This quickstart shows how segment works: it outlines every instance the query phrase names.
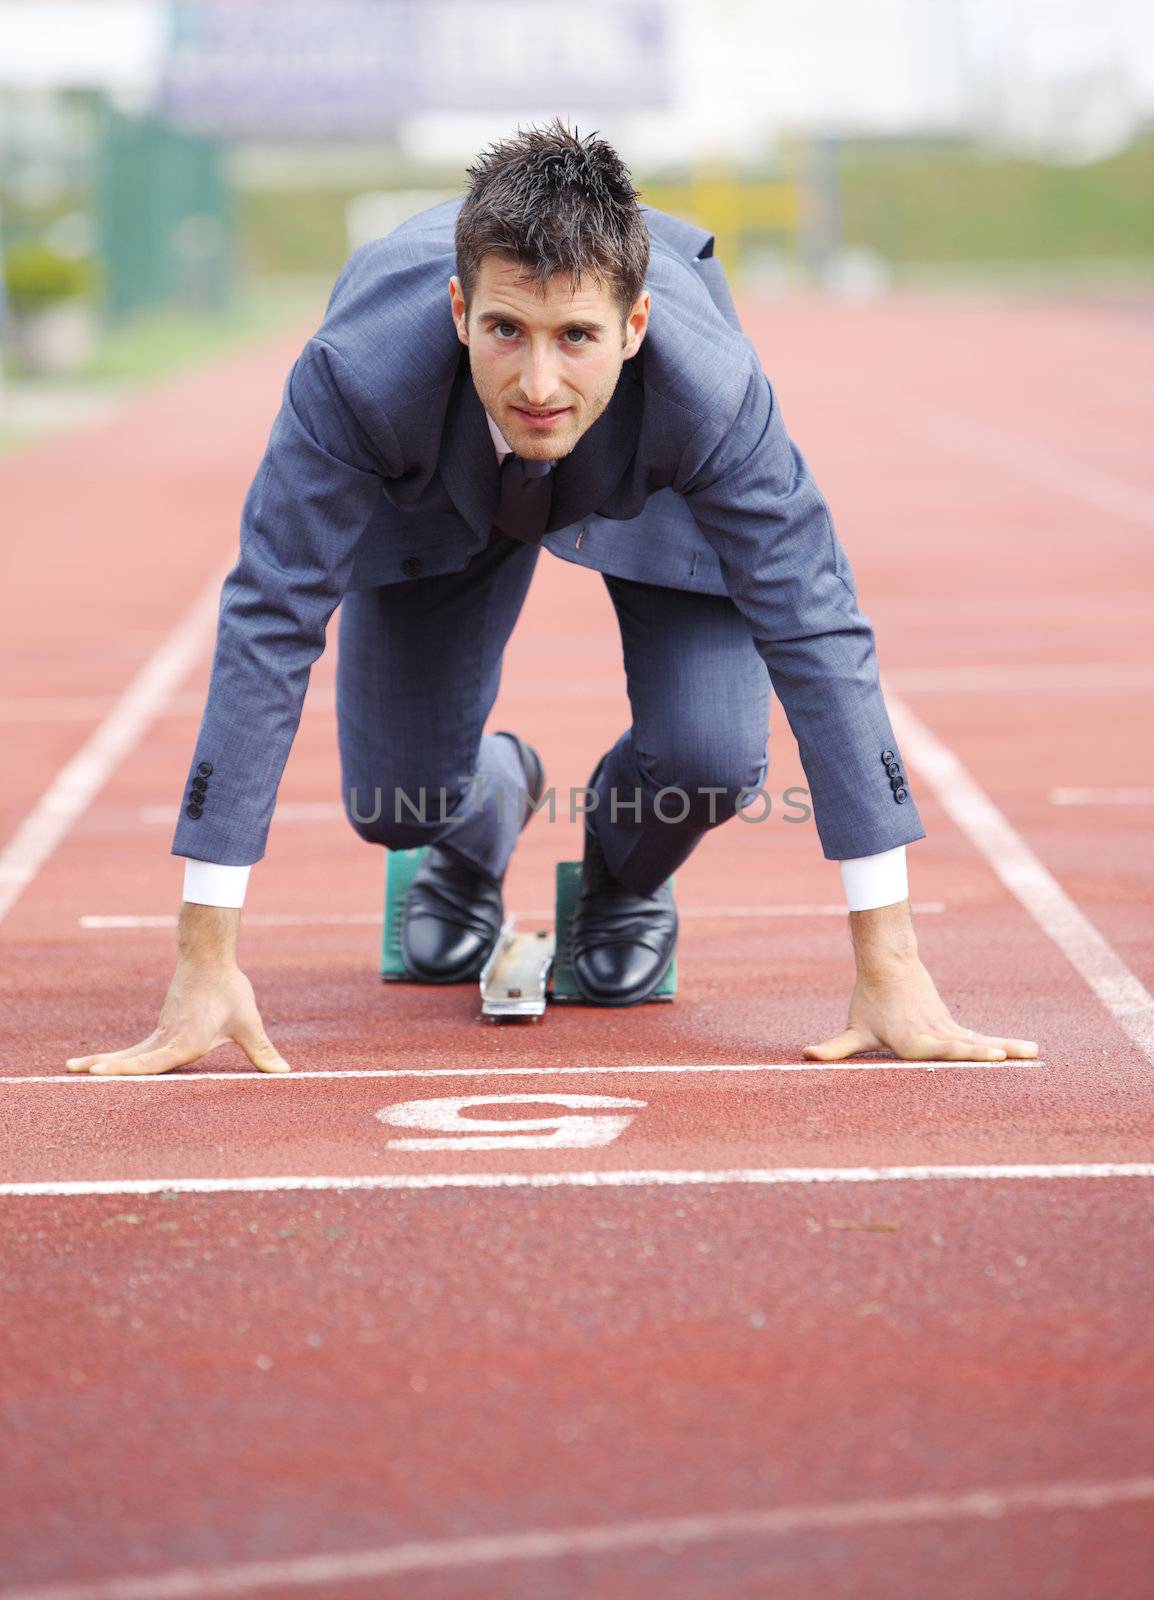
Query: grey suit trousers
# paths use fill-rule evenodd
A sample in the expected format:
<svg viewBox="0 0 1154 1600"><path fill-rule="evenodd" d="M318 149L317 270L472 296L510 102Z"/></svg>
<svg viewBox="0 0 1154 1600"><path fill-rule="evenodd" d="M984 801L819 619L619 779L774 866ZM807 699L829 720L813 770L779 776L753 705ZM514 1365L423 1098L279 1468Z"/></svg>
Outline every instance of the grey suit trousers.
<svg viewBox="0 0 1154 1600"><path fill-rule="evenodd" d="M437 843L497 881L505 871L525 813L525 777L513 742L483 731L497 695L504 649L524 602L540 551L496 531L462 571L347 592L340 606L337 676L337 714L344 808L359 836L393 850ZM768 766L769 675L744 619L728 597L690 592L604 575L618 618L632 721L598 763L591 785L597 798L583 797L612 874L636 893L653 893L686 858L710 829L736 814L743 792L760 788ZM556 791L556 815L568 818L572 788L582 790L585 774L546 774Z"/></svg>

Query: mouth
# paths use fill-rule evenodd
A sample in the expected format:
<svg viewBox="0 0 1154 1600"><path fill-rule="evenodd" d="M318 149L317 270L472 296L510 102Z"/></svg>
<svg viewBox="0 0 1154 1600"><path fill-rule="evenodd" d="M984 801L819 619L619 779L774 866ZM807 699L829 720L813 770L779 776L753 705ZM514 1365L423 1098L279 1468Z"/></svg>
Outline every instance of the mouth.
<svg viewBox="0 0 1154 1600"><path fill-rule="evenodd" d="M536 409L513 406L512 410L521 421L531 427L547 427L568 413L569 407L558 408Z"/></svg>

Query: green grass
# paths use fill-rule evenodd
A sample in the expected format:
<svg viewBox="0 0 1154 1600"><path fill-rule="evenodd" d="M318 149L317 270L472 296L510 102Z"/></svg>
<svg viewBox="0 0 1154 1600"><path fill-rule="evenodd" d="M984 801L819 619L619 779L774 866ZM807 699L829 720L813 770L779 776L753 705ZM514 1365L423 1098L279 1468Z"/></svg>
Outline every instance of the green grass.
<svg viewBox="0 0 1154 1600"><path fill-rule="evenodd" d="M941 265L1015 272L1029 265L1098 268L1107 276L1114 264L1154 264L1154 137L1144 136L1119 156L1084 167L1066 168L1009 158L962 141L846 140L839 154L843 243L872 249L889 261L900 281L905 267ZM285 271L335 276L346 256L345 209L356 189L249 190L236 195L239 252L249 269L263 276ZM762 170L746 169L751 182L779 175L768 162ZM462 175L440 173L420 180L453 186ZM644 188L646 173L635 175Z"/></svg>
<svg viewBox="0 0 1154 1600"><path fill-rule="evenodd" d="M328 274L330 284L349 253L346 208L360 191L357 187L279 190L245 190L234 197L239 253L248 271L263 277L276 274Z"/></svg>
<svg viewBox="0 0 1154 1600"><path fill-rule="evenodd" d="M35 389L50 402L53 389L64 394L87 390L94 394L121 393L149 384L292 326L321 321L331 283L330 277L262 281L242 294L228 310L218 313L157 309L105 328L91 360L65 378L36 378ZM0 402L0 454L57 429L55 424L20 425L5 420ZM14 391L33 380L9 366L5 380Z"/></svg>
<svg viewBox="0 0 1154 1600"><path fill-rule="evenodd" d="M1101 264L1154 261L1154 139L1146 138L1114 158L1085 167L1065 168L1006 158L962 145L847 145L841 157L842 220L844 243L874 249L898 268L904 263L939 263L1019 266L1024 263Z"/></svg>
<svg viewBox="0 0 1154 1600"><path fill-rule="evenodd" d="M330 280L265 282L241 297L229 310L219 313L160 310L143 314L107 330L90 365L76 376L78 380L136 382L163 376L297 322L314 312L318 323L322 316Z"/></svg>

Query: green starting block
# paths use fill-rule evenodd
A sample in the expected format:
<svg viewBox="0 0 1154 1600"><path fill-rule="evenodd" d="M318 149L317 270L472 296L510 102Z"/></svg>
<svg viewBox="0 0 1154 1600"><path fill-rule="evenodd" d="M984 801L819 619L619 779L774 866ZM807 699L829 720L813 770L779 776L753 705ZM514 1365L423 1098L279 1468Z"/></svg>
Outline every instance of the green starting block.
<svg viewBox="0 0 1154 1600"><path fill-rule="evenodd" d="M559 862L556 869L555 934L548 929L518 930L513 916L508 919L479 978L483 1015L495 1021L516 1018L536 1020L543 1015L548 1001L570 1004L588 1004L577 988L572 971L571 926L580 887L581 862ZM403 963L401 933L405 899L424 854L424 847L387 853L385 912L379 971L383 981L414 981ZM651 1000L672 1000L677 992L676 955Z"/></svg>
<svg viewBox="0 0 1154 1600"><path fill-rule="evenodd" d="M401 946L401 932L405 899L425 852L425 846L410 849L387 851L385 913L379 973L384 981L413 981L404 964Z"/></svg>
<svg viewBox="0 0 1154 1600"><path fill-rule="evenodd" d="M571 927L581 882L581 862L558 862L556 869L555 925L557 930L557 944L550 997L555 1002L588 1004L577 988L573 975L571 951ZM672 1000L676 992L676 954L651 1000Z"/></svg>

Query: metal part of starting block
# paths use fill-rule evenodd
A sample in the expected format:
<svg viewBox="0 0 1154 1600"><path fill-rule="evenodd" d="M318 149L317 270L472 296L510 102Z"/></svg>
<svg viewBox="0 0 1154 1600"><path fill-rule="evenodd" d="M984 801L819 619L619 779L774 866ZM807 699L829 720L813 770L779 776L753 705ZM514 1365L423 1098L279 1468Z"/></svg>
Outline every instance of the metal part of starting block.
<svg viewBox="0 0 1154 1600"><path fill-rule="evenodd" d="M480 976L480 989L483 1015L495 1021L524 1018L536 1022L545 1012L548 996L548 985L555 954L555 936L547 929L520 933L511 918L505 924Z"/></svg>
<svg viewBox="0 0 1154 1600"><path fill-rule="evenodd" d="M550 998L559 1003L589 1004L577 988L572 969L571 946L571 925L581 884L582 866L580 861L558 862L556 869L556 952ZM677 980L675 954L661 982L650 999L656 1001L672 1000L676 994Z"/></svg>

